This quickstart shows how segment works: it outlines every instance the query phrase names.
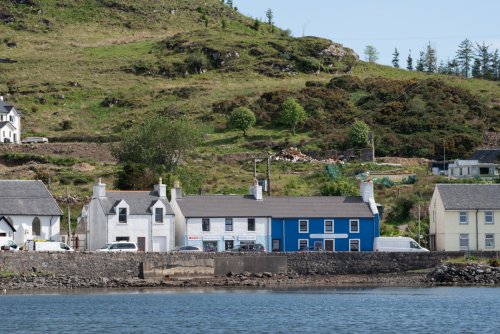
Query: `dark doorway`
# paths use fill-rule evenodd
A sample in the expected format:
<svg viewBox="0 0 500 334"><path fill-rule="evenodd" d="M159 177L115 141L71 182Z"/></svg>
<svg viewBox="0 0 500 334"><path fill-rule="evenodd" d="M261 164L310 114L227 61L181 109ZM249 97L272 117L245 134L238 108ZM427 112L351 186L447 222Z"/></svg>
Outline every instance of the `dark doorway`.
<svg viewBox="0 0 500 334"><path fill-rule="evenodd" d="M333 252L334 250L334 240L324 240L325 246L325 250L328 251L329 251Z"/></svg>
<svg viewBox="0 0 500 334"><path fill-rule="evenodd" d="M138 236L137 241L138 250L144 252L145 250L145 237L139 237Z"/></svg>
<svg viewBox="0 0 500 334"><path fill-rule="evenodd" d="M234 245L234 241L232 240L225 240L225 250L229 250L233 249Z"/></svg>
<svg viewBox="0 0 500 334"><path fill-rule="evenodd" d="M283 251L281 249L281 240L279 239L273 239L272 242L272 251L275 252L279 252Z"/></svg>

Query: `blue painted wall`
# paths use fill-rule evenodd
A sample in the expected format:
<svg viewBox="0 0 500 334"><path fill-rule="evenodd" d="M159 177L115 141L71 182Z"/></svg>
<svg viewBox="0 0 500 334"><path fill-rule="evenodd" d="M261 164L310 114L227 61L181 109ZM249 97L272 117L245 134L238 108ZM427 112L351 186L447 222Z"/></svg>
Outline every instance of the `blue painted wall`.
<svg viewBox="0 0 500 334"><path fill-rule="evenodd" d="M305 218L288 218L284 219L272 218L272 240L276 239L280 240L280 251L285 252L293 252L299 250L298 243L298 239L309 239L309 248L314 248L314 241L321 241L324 248L324 238L311 238L310 234L324 234L324 220L334 220L334 234L347 234L347 238L336 238L334 243L335 247L335 251L349 251L349 239L360 239L360 251L373 251L373 242L374 238L379 236L379 218L377 214L373 218L315 218L311 219ZM359 233L353 233L349 232L349 220L354 219L359 220ZM309 220L309 231L306 233L299 233L299 220Z"/></svg>

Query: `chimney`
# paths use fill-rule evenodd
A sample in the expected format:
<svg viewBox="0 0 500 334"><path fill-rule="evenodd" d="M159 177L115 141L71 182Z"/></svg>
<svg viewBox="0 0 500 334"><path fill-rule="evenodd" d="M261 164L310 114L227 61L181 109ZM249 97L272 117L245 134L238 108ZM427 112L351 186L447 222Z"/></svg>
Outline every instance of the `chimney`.
<svg viewBox="0 0 500 334"><path fill-rule="evenodd" d="M257 179L254 179L253 186L251 186L249 190L250 194L254 197L255 200L261 201L263 200L262 189L262 188L258 183Z"/></svg>
<svg viewBox="0 0 500 334"><path fill-rule="evenodd" d="M159 194L157 195L161 198L166 198L166 184L165 186L162 182L162 178L160 176L159 181L160 182L156 185L154 185L154 190Z"/></svg>
<svg viewBox="0 0 500 334"><path fill-rule="evenodd" d="M360 192L363 199L363 201L368 203L370 199L374 199L374 195L373 182L371 181L361 181L360 186Z"/></svg>
<svg viewBox="0 0 500 334"><path fill-rule="evenodd" d="M93 198L101 198L106 197L106 184L104 184L101 182L101 178L100 177L98 183L93 186Z"/></svg>
<svg viewBox="0 0 500 334"><path fill-rule="evenodd" d="M171 190L171 200L181 199L182 197L182 190L180 186L179 181L175 180L177 181L174 181L174 185L172 189Z"/></svg>

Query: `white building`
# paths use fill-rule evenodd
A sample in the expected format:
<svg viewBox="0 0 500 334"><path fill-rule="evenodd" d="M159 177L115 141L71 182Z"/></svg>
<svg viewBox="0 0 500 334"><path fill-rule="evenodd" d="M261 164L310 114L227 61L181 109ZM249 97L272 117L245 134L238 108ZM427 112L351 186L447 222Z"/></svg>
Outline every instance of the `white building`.
<svg viewBox="0 0 500 334"><path fill-rule="evenodd" d="M162 184L160 179L159 184L155 186L153 191L106 191L106 185L99 181L93 188L93 193L91 201L86 209L87 223L86 249L93 251L108 243L116 241L128 241L137 242L140 251L166 252L174 248L175 237L174 220L174 213L166 196L166 185Z"/></svg>
<svg viewBox="0 0 500 334"><path fill-rule="evenodd" d="M429 208L430 226L430 239L431 250L444 251L476 250L495 251L500 250L500 184L438 184L435 188Z"/></svg>
<svg viewBox="0 0 500 334"><path fill-rule="evenodd" d="M247 196L233 195L219 195L183 196L180 188L177 183L172 190L171 197L171 204L175 213L176 227L176 241L178 245L189 245L199 247L205 251L222 251L231 249L236 246L247 243L256 243L261 244L268 250L270 249L271 223L271 218L264 209L261 186L255 185L251 188L252 194Z"/></svg>
<svg viewBox="0 0 500 334"><path fill-rule="evenodd" d="M17 244L22 245L28 240L34 239L60 241L60 220L62 213L56 202L42 181L26 180L0 180L0 236L5 236L12 237Z"/></svg>
<svg viewBox="0 0 500 334"><path fill-rule="evenodd" d="M21 115L12 104L3 101L3 97L0 95L0 143L21 143Z"/></svg>
<svg viewBox="0 0 500 334"><path fill-rule="evenodd" d="M478 160L456 160L453 164L449 164L448 169L448 176L451 178L474 178L476 177L484 179L489 179L500 178L500 164L491 162L481 162Z"/></svg>

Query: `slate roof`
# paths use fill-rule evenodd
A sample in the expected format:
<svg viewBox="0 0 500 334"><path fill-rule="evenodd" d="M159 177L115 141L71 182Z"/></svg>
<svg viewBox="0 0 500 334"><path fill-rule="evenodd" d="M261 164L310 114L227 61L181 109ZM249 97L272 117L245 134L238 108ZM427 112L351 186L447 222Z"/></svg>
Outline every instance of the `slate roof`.
<svg viewBox="0 0 500 334"><path fill-rule="evenodd" d="M101 204L106 215L107 214L116 214L115 206L123 200L129 205L130 210L129 214L134 215L148 215L152 214L151 207L159 200L166 206L166 214L174 214L174 213L167 199L160 199L156 191L106 191L106 198L98 198Z"/></svg>
<svg viewBox="0 0 500 334"><path fill-rule="evenodd" d="M14 129L16 128L12 125L13 124L7 121L3 121L1 122L0 123L0 129L4 127L5 126L9 125L12 129Z"/></svg>
<svg viewBox="0 0 500 334"><path fill-rule="evenodd" d="M364 203L361 197L357 196L346 197L340 196L324 197L326 196L298 197L265 197L262 201L258 201L249 195L245 196L231 195L203 195L199 196L186 196L176 200L181 210L185 217L262 217L285 218L314 218L333 217L346 218L350 217L369 218L374 217L367 203Z"/></svg>
<svg viewBox="0 0 500 334"><path fill-rule="evenodd" d="M485 149L481 150L477 150L467 159L470 160L478 160L480 164L481 163L500 163L500 149Z"/></svg>
<svg viewBox="0 0 500 334"><path fill-rule="evenodd" d="M0 215L44 215L59 216L63 214L56 202L42 181L26 180L0 180Z"/></svg>
<svg viewBox="0 0 500 334"><path fill-rule="evenodd" d="M500 210L500 184L440 184L436 185L446 210L473 210L477 209L482 210Z"/></svg>
<svg viewBox="0 0 500 334"><path fill-rule="evenodd" d="M0 113L9 113L14 107L13 105L4 101L0 101Z"/></svg>

